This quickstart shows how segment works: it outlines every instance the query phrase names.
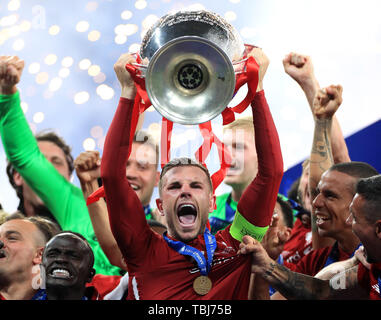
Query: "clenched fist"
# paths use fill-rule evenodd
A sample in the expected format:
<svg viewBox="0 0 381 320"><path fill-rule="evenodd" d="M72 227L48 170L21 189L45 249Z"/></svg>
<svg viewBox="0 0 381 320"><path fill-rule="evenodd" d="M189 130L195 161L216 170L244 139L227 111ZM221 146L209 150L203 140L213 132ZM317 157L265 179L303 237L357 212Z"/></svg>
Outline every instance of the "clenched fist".
<svg viewBox="0 0 381 320"><path fill-rule="evenodd" d="M295 53L290 53L283 59L283 64L285 72L297 82L301 85L305 83L311 81L309 82L315 81L313 66L311 59L309 56L299 54Z"/></svg>
<svg viewBox="0 0 381 320"><path fill-rule="evenodd" d="M100 177L100 166L101 162L100 155L98 151L84 151L75 159L74 164L77 175L81 183L86 183L94 181Z"/></svg>
<svg viewBox="0 0 381 320"><path fill-rule="evenodd" d="M14 94L17 90L16 86L19 82L21 78L22 72L25 64L23 59L22 60L16 56L0 56L0 94Z"/></svg>
<svg viewBox="0 0 381 320"><path fill-rule="evenodd" d="M341 104L343 99L342 98L342 93L343 89L341 85L332 85L328 87L320 90L319 90L316 95L314 99L313 106L313 114L315 118L320 119L331 119Z"/></svg>

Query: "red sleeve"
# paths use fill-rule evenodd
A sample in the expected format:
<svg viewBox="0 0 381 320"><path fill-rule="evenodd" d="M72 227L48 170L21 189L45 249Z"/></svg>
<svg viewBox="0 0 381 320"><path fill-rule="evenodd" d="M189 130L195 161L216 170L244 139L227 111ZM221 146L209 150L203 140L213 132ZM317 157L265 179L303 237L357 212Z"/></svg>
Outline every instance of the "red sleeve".
<svg viewBox="0 0 381 320"><path fill-rule="evenodd" d="M252 105L253 120L255 132L255 139L258 161L258 172L256 177L246 189L237 205L238 211L252 224L259 227L264 227L270 224L274 209L279 188L283 174L283 162L278 134L263 91L259 91L255 96Z"/></svg>
<svg viewBox="0 0 381 320"><path fill-rule="evenodd" d="M101 165L101 174L104 187L111 229L121 251L128 264L134 261L143 261L145 257L141 257L135 260L139 255L144 255L146 251L144 247L149 246L149 238L152 233L146 221L142 204L126 178L126 168L131 146L131 131L134 131L133 124L133 118L136 114L134 108L134 101L121 97L117 109L107 134L104 146L104 150Z"/></svg>
<svg viewBox="0 0 381 320"><path fill-rule="evenodd" d="M96 274L93 278L91 282L86 284L87 289L88 288L93 288L94 290L91 300L103 300L105 296L106 295L117 287L122 277L123 276L112 276L106 275Z"/></svg>

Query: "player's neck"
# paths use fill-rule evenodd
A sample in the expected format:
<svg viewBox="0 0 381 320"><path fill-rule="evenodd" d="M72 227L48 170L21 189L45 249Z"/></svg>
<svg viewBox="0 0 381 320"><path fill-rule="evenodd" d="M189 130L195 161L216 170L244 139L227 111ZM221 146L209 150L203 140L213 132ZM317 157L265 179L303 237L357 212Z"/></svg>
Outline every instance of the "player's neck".
<svg viewBox="0 0 381 320"><path fill-rule="evenodd" d="M339 239L337 239L340 249L347 253L351 253L354 252L359 245L360 243L360 241L353 233L350 235L342 237Z"/></svg>
<svg viewBox="0 0 381 320"><path fill-rule="evenodd" d="M84 289L82 290L79 288L74 289L72 288L61 289L63 288L59 287L59 288L51 287L52 288L47 288L47 299L50 300L80 300L83 298L84 294Z"/></svg>
<svg viewBox="0 0 381 320"><path fill-rule="evenodd" d="M240 199L243 193L246 188L247 187L237 188L232 189L232 200L236 202L238 202Z"/></svg>
<svg viewBox="0 0 381 320"><path fill-rule="evenodd" d="M35 206L30 202L26 200L25 199L23 204L24 210L24 214L28 217L32 216L36 216L37 214Z"/></svg>
<svg viewBox="0 0 381 320"><path fill-rule="evenodd" d="M30 300L34 296L37 291L36 290L32 288L31 284L32 282L30 278L29 280L21 282L13 283L9 286L0 290L0 295L4 297L7 300Z"/></svg>

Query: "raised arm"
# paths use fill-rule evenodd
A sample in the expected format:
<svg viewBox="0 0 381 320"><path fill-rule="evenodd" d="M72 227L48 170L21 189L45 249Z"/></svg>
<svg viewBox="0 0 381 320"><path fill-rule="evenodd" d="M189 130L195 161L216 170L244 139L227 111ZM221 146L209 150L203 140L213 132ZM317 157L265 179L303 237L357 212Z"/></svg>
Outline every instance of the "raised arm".
<svg viewBox="0 0 381 320"><path fill-rule="evenodd" d="M293 79L297 82L304 92L308 102L312 111L313 101L317 91L321 88L315 76L312 61L310 57L308 56L295 53L290 53L283 59L283 64L285 72Z"/></svg>
<svg viewBox="0 0 381 320"><path fill-rule="evenodd" d="M9 160L23 179L41 199L63 229L78 232L85 236L94 251L95 259L94 267L98 273L107 274L119 274L119 269L111 265L100 247L95 236L81 190L69 182L69 176L64 177L42 153L24 115L20 105L20 96L16 86L20 79L24 63L16 57L0 57L0 133L6 154Z"/></svg>
<svg viewBox="0 0 381 320"><path fill-rule="evenodd" d="M111 230L106 204L104 200L101 199L87 206L95 234L103 251L105 253L111 264L119 267L123 269L126 269L122 254L114 237ZM77 175L79 179L84 198L86 199L99 188L98 179L100 176L100 167L101 159L98 151L84 151L75 159L74 164Z"/></svg>
<svg viewBox="0 0 381 320"><path fill-rule="evenodd" d="M313 112L315 124L314 129L314 134L310 158L309 189L311 195L311 199L315 199L318 193L317 188L319 182L322 174L334 164L332 153L331 138L331 134L332 118L342 102L342 88L340 85L336 86L332 85L324 89L319 90L314 100L313 107ZM312 210L311 220L312 238L312 243L314 250L332 244L333 239L320 237L318 234L316 223L316 216L314 215Z"/></svg>
<svg viewBox="0 0 381 320"><path fill-rule="evenodd" d="M252 109L255 134L255 143L257 151L258 163L258 173L254 179L244 192L237 206L237 210L230 232L234 239L240 240L244 234L250 234L258 239L262 239L271 221L272 216L279 188L283 173L283 162L278 134L268 106L265 97L263 89L263 78L269 64L269 60L260 48L256 48L249 54L254 57L259 66L259 82L256 94L252 103Z"/></svg>
<svg viewBox="0 0 381 320"><path fill-rule="evenodd" d="M27 122L20 104L20 96L17 85L21 78L24 65L24 61L16 57L0 57L0 134L7 157L16 170L33 190L42 200L47 207L52 213L62 228L68 229L75 226L71 225L72 217L69 213L75 210L70 210L75 202L77 218L77 223L80 218L77 211L87 212L85 203L82 198L81 191L73 185L63 176L59 173L40 151L36 140ZM86 214L81 217L86 220Z"/></svg>
<svg viewBox="0 0 381 320"><path fill-rule="evenodd" d="M134 99L136 92L133 80L125 67L127 63L132 63L136 61L132 55L124 54L119 59L114 66L115 71L121 86L122 92L120 101L106 137L101 165L101 175L105 192L110 224L112 232L123 255L129 264L131 257L135 258L141 256L137 261L143 261L146 251L142 246L149 245L146 236L152 234L146 221L142 205L138 197L128 182L126 175L126 167L131 148L132 140L134 134L133 121L138 119L138 110L134 109Z"/></svg>
<svg viewBox="0 0 381 320"><path fill-rule="evenodd" d="M297 82L304 92L311 110L313 112L313 102L315 96L320 89L319 83L315 76L313 64L311 58L308 56L295 53L290 53L284 58L283 63L284 69L287 74ZM341 128L336 116L333 116L331 130L331 141L334 163L346 162L350 161L350 159L348 151Z"/></svg>
<svg viewBox="0 0 381 320"><path fill-rule="evenodd" d="M332 152L331 139L331 133L332 119L334 114L342 103L342 89L341 85L335 86L332 85L324 89L319 90L315 97L313 105L313 112L315 125L314 128L314 134L310 158L310 163L309 186L312 198L313 200L317 194L316 189L322 174L331 167L334 163Z"/></svg>

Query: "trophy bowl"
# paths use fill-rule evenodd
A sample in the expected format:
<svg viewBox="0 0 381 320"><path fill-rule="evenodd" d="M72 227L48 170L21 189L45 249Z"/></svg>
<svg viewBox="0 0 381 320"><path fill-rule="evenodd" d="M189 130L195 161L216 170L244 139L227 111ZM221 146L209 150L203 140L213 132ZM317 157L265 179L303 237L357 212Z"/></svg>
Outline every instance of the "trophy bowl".
<svg viewBox="0 0 381 320"><path fill-rule="evenodd" d="M233 65L233 61L240 59L244 52L245 48L241 39L232 26L219 16L207 11L181 11L174 14L168 14L163 17L148 30L141 44L140 57L149 63L144 74L147 94L153 106L162 116L174 122L187 125L204 123L214 118L221 113L232 99L235 87L235 73Z"/></svg>

